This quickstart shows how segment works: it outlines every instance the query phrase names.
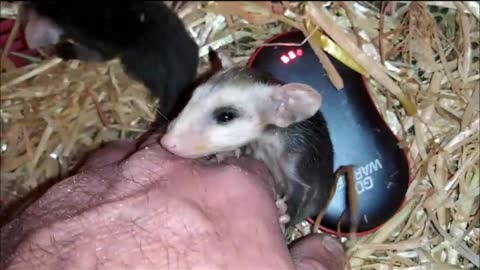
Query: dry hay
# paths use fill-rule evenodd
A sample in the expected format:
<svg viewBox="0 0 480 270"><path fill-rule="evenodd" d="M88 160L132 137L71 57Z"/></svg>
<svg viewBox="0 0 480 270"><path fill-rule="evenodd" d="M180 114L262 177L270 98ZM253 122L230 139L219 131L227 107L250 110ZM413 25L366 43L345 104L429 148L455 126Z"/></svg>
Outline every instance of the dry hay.
<svg viewBox="0 0 480 270"><path fill-rule="evenodd" d="M360 65L368 71L371 86L370 90L379 111L401 141L400 146L408 149L412 164L413 182L407 195L407 201L401 211L378 231L368 236L353 239L344 239L349 248L350 261L346 269L478 269L480 244L479 207L479 133L480 125L479 108L480 98L479 41L480 33L478 4L474 2L400 2L319 2L303 4L283 2L288 8L272 7L270 2L194 2L174 5L201 47L200 55L205 56L209 46L229 52L238 63L245 63L251 53L269 37L292 28L301 29L306 34L313 29L324 31ZM12 201L40 183L65 174L88 150L96 148L100 143L128 137L138 137L154 117L154 103L142 86L127 79L116 61L100 64L89 64L49 59L20 69L12 69L2 75L1 98L1 156L2 204ZM9 4L2 3L2 16L11 17L16 14ZM330 70L330 79L340 87L343 79L335 77L335 70ZM313 41L308 39L322 60L322 52ZM200 70L207 65L203 61Z"/></svg>

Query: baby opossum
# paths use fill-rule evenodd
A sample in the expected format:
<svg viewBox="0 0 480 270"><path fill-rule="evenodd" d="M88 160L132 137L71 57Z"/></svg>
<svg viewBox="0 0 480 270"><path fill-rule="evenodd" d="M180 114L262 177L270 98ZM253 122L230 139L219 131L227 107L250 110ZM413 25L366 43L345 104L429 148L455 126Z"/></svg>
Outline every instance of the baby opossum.
<svg viewBox="0 0 480 270"><path fill-rule="evenodd" d="M296 83L283 84L268 74L248 68L236 67L229 67L213 76L195 89L190 100L177 117L169 125L161 140L163 147L174 154L186 158L198 158L212 155L236 152L240 149L265 163L270 170L275 180L275 188L280 200L286 203L288 216L284 216L279 220L288 227L296 225L306 218L317 214L326 207L332 196L336 183L333 164L334 151L325 119L320 111L321 95L308 85Z"/></svg>
<svg viewBox="0 0 480 270"><path fill-rule="evenodd" d="M85 61L105 61L119 57L127 74L132 78L143 83L155 97L160 97L160 113L169 116L175 106L180 95L192 82L196 77L199 58L199 51L198 46L188 32L180 18L162 2L135 1L117 4L101 1L93 3L82 1L31 1L23 4L22 11L26 18L25 35L27 43L30 48L37 48L54 44L55 54L64 59L77 59Z"/></svg>

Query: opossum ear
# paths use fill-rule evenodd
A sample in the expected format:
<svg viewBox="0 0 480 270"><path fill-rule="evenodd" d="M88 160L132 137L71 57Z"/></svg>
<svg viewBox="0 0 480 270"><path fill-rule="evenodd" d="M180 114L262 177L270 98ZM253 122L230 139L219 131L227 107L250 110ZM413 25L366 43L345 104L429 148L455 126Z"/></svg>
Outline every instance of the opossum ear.
<svg viewBox="0 0 480 270"><path fill-rule="evenodd" d="M25 31L25 37L28 47L32 49L36 49L42 47L50 45L57 44L60 40L63 30L46 17L41 16L36 13L33 9L26 6L24 9L24 14L26 22Z"/></svg>
<svg viewBox="0 0 480 270"><path fill-rule="evenodd" d="M320 108L322 99L320 94L314 89L306 84L294 83L289 83L289 84L274 87L271 96L271 100L273 103L272 109L268 114L268 121L273 124L279 127L286 127L294 123L305 120L313 116Z"/></svg>

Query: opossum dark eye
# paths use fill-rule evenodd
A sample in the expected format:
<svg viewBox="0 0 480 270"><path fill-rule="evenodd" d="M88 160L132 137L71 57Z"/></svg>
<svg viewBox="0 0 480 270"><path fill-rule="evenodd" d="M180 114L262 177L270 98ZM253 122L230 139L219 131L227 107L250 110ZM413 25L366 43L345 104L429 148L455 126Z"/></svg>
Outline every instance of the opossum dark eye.
<svg viewBox="0 0 480 270"><path fill-rule="evenodd" d="M224 124L229 122L233 120L238 117L238 113L237 112L234 108L228 107L220 107L222 108L218 108L214 111L213 116L215 120L218 124Z"/></svg>

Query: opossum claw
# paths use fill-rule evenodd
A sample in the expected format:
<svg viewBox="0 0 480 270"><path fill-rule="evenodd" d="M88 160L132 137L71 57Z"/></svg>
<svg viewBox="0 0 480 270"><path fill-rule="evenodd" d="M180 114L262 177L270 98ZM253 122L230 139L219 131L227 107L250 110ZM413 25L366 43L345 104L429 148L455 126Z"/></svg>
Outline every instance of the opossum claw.
<svg viewBox="0 0 480 270"><path fill-rule="evenodd" d="M239 149L235 149L235 156L238 160L239 159L241 154L241 150L238 148Z"/></svg>

